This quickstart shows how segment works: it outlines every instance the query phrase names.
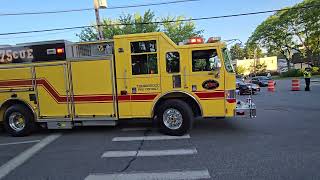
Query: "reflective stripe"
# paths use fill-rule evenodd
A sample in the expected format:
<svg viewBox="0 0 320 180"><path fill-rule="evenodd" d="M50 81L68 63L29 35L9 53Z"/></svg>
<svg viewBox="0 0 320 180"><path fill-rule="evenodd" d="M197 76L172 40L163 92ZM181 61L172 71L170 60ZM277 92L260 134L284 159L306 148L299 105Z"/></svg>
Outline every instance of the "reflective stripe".
<svg viewBox="0 0 320 180"><path fill-rule="evenodd" d="M304 74L304 78L311 78L312 74L311 76L311 72L305 71Z"/></svg>

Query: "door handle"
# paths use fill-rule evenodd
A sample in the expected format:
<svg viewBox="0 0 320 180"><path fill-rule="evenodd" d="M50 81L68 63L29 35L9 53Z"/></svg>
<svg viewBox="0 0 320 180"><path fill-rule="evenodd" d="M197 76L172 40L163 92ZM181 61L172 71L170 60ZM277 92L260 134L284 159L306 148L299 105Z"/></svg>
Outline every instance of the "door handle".
<svg viewBox="0 0 320 180"><path fill-rule="evenodd" d="M127 80L126 74L127 76L127 71L128 70L124 69L124 88L127 89L127 81L126 78Z"/></svg>
<svg viewBox="0 0 320 180"><path fill-rule="evenodd" d="M186 70L186 66L184 66L183 70L183 74L184 80L183 78L184 82L184 88L188 88L187 83Z"/></svg>

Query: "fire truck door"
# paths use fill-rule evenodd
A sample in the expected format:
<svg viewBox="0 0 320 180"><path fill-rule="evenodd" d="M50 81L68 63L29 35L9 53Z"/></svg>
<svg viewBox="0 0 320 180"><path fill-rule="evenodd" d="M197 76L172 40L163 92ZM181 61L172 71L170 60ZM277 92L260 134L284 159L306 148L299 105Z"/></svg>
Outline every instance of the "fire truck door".
<svg viewBox="0 0 320 180"><path fill-rule="evenodd" d="M159 56L159 51L158 38L153 39L146 39L146 40L130 42L131 50L130 58L131 64L131 69L129 72L130 81L129 88L131 107L132 117L150 117L153 103L157 95L161 92Z"/></svg>
<svg viewBox="0 0 320 180"><path fill-rule="evenodd" d="M42 66L35 67L37 81L36 82L38 94L39 106L39 118L53 118L57 117L64 118L70 118L70 103L68 83L67 67L66 63L62 63L58 64L54 64Z"/></svg>
<svg viewBox="0 0 320 180"><path fill-rule="evenodd" d="M200 100L203 107L209 107L207 108L203 108L203 115L206 117L214 116L217 117L224 117L226 109L225 108L225 97L224 68L222 67L220 69L214 66L223 66L222 57L218 50L214 48L207 49L195 49L189 50L189 63L190 68L188 73L190 73L188 85L195 94Z"/></svg>
<svg viewBox="0 0 320 180"><path fill-rule="evenodd" d="M187 78L186 74L184 75L183 73L186 73L186 68L187 60L189 60L185 57L182 57L182 54L176 50L169 50L161 54L162 59L161 70L162 92L166 92L170 90L179 91L184 91L187 87Z"/></svg>

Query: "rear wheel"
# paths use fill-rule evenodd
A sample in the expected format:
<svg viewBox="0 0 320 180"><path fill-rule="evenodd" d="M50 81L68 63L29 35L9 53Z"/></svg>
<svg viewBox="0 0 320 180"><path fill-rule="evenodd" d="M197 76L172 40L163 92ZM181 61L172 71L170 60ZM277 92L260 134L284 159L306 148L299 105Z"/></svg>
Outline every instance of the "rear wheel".
<svg viewBox="0 0 320 180"><path fill-rule="evenodd" d="M189 105L185 102L181 100L175 100L171 99L173 100L168 100L166 101L161 105L159 110L157 114L157 117L159 125L159 129L162 133L170 135L179 136L183 135L189 131L192 127L194 118L192 110Z"/></svg>
<svg viewBox="0 0 320 180"><path fill-rule="evenodd" d="M29 109L22 105L13 105L6 110L4 116L4 127L7 132L12 136L18 137L19 136L25 136L30 134L35 128L34 118L32 113Z"/></svg>

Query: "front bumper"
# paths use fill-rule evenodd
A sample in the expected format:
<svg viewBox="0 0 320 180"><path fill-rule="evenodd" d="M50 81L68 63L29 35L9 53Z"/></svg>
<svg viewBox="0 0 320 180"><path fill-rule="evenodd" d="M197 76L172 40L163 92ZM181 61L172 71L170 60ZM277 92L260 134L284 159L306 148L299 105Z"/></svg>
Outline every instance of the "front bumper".
<svg viewBox="0 0 320 180"><path fill-rule="evenodd" d="M256 116L256 107L254 103L252 101L250 97L249 99L248 97L247 102L245 102L238 100L237 103L235 111L235 116L238 117L242 117L247 118L247 117L251 118L255 118Z"/></svg>

